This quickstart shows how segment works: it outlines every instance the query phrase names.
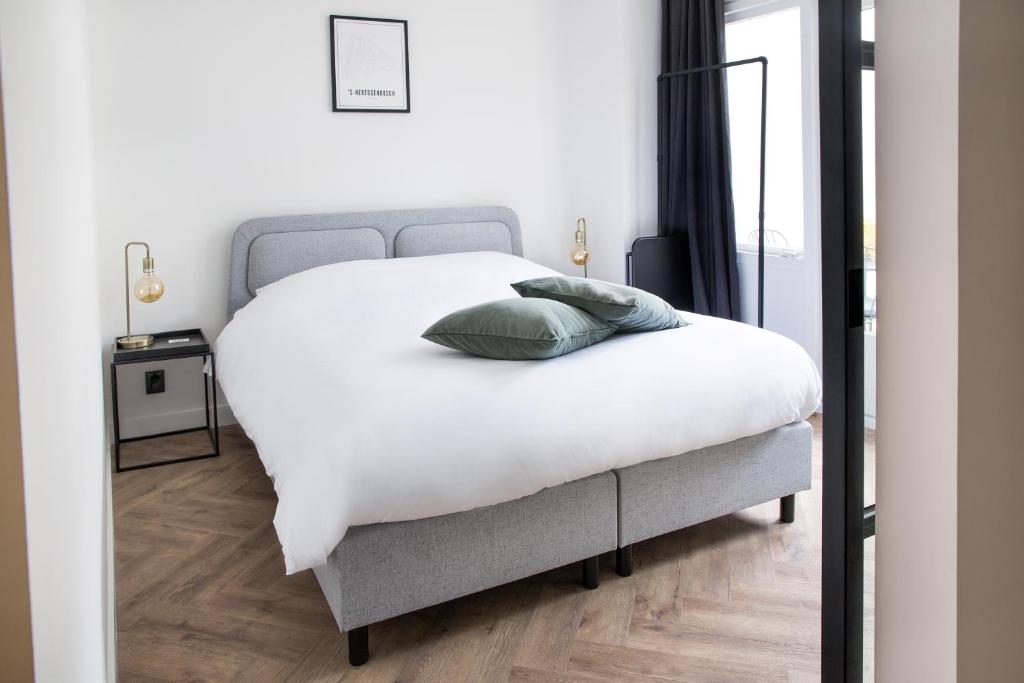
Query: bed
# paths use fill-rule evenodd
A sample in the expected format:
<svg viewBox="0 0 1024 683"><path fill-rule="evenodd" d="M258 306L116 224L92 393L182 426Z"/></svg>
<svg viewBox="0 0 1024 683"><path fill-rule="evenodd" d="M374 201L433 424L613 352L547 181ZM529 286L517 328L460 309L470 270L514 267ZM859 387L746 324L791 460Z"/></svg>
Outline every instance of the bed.
<svg viewBox="0 0 1024 683"><path fill-rule="evenodd" d="M811 428L804 420L817 407L821 388L815 365L796 344L778 335L734 322L684 313L690 326L640 335L618 335L593 347L549 361L496 361L476 358L431 344L418 336L434 320L459 308L515 294L508 283L554 272L523 258L522 234L515 212L499 206L275 217L247 221L233 235L229 288L229 323L216 342L219 381L237 419L254 443L279 497L275 523L289 573L312 568L341 630L348 634L350 663L367 662L369 624L578 561L585 588L598 587L598 556L615 550L618 574L632 572L631 546L642 540L778 498L783 521L793 521L794 493L810 488Z"/></svg>

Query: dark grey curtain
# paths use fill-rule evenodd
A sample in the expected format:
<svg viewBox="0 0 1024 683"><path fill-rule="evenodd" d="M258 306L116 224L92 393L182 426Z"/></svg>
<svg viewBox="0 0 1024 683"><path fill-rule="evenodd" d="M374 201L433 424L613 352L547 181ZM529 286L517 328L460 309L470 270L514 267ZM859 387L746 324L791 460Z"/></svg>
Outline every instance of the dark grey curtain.
<svg viewBox="0 0 1024 683"><path fill-rule="evenodd" d="M739 320L739 291L729 149L729 135L724 72L719 71L662 80L659 85L659 235L678 236L687 246L694 312ZM663 0L662 29L663 73L725 62L723 0Z"/></svg>

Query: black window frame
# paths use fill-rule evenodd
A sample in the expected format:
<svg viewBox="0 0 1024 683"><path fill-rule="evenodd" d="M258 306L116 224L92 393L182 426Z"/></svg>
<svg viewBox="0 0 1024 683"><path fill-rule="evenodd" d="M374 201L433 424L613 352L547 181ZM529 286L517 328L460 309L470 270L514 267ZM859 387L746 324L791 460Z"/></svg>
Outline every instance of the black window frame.
<svg viewBox="0 0 1024 683"><path fill-rule="evenodd" d="M822 681L861 681L863 676L864 530L864 338L863 189L861 72L865 59L861 37L861 0L819 0L819 54L822 260L823 396L822 609Z"/></svg>

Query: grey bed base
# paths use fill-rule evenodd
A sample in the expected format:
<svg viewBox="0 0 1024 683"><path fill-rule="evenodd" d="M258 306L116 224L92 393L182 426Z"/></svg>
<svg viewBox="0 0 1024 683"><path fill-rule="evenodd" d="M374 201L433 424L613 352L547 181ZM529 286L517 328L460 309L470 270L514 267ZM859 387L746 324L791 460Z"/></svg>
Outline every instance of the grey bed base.
<svg viewBox="0 0 1024 683"><path fill-rule="evenodd" d="M584 587L597 588L599 554L616 550L616 570L621 577L632 574L632 544L779 498L782 522L794 521L794 494L811 487L811 425L802 421L751 437L663 459L643 463L550 488L521 499L479 509L419 520L352 527L323 566L313 569L341 630L348 634L350 662L358 666L368 658L368 625L581 560Z"/></svg>
<svg viewBox="0 0 1024 683"><path fill-rule="evenodd" d="M783 522L793 522L795 493L811 487L811 427L804 421L740 440L600 474L547 489L521 499L474 510L419 520L352 527L323 566L313 569L341 630L348 634L350 663L357 666L369 660L367 625L575 562L582 562L582 582L587 589L598 587L598 556L615 549L617 573L627 577L632 571L632 545L646 539L779 498ZM483 250L523 255L519 221L512 210L498 206L276 217L247 221L236 230L232 243L228 309L231 315L251 301L260 287L302 270L345 260L400 257Z"/></svg>

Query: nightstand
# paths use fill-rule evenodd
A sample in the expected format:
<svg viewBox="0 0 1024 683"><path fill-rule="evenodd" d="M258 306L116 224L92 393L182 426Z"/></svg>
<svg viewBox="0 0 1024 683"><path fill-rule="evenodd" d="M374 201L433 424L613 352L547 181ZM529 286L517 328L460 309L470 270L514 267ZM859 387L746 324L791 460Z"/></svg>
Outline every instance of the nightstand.
<svg viewBox="0 0 1024 683"><path fill-rule="evenodd" d="M219 445L215 354L200 328L154 334L154 343L148 347L123 349L114 342L110 366L115 472L122 472L219 456ZM210 373L203 372L203 381L205 412L205 425L184 429L123 439L120 436L120 419L118 403L118 366L159 361L170 361L198 357L204 358L204 366L208 363ZM213 451L211 452L121 467L121 444L201 431L207 431ZM212 426L211 421L211 393L212 397Z"/></svg>

